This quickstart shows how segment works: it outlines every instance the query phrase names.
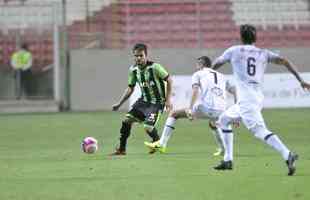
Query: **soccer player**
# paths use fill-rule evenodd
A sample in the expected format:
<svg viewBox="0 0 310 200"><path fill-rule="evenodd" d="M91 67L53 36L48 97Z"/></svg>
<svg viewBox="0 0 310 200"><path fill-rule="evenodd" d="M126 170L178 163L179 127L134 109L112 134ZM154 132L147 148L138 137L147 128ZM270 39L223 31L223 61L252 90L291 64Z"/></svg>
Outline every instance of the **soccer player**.
<svg viewBox="0 0 310 200"><path fill-rule="evenodd" d="M122 122L120 133L120 145L112 155L126 155L126 146L128 137L130 136L132 124L135 122L143 123L145 132L152 138L152 141L157 141L159 138L155 125L161 112L162 112L165 106L168 111L172 108L170 101L172 82L169 74L163 66L158 63L153 62L147 59L147 45L140 43L133 46L133 52L135 64L130 67L128 81L128 86L118 103L114 104L112 110L116 111L132 94L137 83L140 87L142 95L133 105L131 109L127 114L125 119Z"/></svg>
<svg viewBox="0 0 310 200"><path fill-rule="evenodd" d="M288 168L288 175L293 175L295 172L295 162L298 158L298 155L289 150L285 144L281 141L279 137L269 130L266 126L261 112L263 104L263 100L264 96L262 91L263 77L267 64L272 63L285 66L297 79L303 89L310 89L310 84L304 81L300 76L295 66L285 58L269 50L259 48L255 46L256 38L256 27L246 24L240 26L240 34L243 45L231 46L219 57L213 62L213 69L217 69L225 63L231 63L236 86L236 90L238 99L238 103L227 110L219 117L219 125L222 130L225 149L224 159L220 164L214 167L217 170L231 170L233 167L233 135L231 127L231 123L236 120L241 120L249 131L264 142L280 153L285 161Z"/></svg>
<svg viewBox="0 0 310 200"><path fill-rule="evenodd" d="M221 135L221 130L216 127L216 121L220 115L226 108L226 90L233 94L235 98L234 89L225 78L223 74L211 69L211 60L206 56L198 57L196 65L197 70L192 77L192 95L189 108L185 108L178 110L173 111L169 113L169 117L167 118L163 132L159 141L153 143L145 142L145 145L154 150L158 150L162 153L165 153L168 141L174 129L174 125L177 119L185 118L189 118L191 121L195 118L202 118L209 119L209 125L215 138L218 145L218 151L214 153L215 156L220 155L224 152L224 148Z"/></svg>

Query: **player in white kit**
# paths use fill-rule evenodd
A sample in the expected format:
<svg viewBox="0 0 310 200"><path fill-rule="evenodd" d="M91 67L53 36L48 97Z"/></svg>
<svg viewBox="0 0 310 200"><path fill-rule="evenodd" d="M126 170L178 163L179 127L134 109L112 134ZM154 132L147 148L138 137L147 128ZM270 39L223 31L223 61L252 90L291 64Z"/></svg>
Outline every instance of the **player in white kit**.
<svg viewBox="0 0 310 200"><path fill-rule="evenodd" d="M273 134L266 126L261 112L264 98L262 90L263 76L268 63L272 63L285 66L296 78L299 82L302 88L306 89L310 89L310 85L301 78L293 64L292 64L286 59L277 54L265 49L261 49L255 46L256 38L256 30L254 26L245 24L240 27L240 34L243 45L233 46L229 48L219 57L213 62L213 69L217 69L225 63L231 63L236 88L238 103L227 110L221 115L218 122L223 134L223 140L225 148L224 158L219 165L215 166L214 169L219 170L231 170L233 167L233 135L231 125L235 120L241 120L249 131L281 154L287 165L288 169L288 175L293 175L295 172L295 162L298 158L298 155L290 151L282 142L277 135Z"/></svg>
<svg viewBox="0 0 310 200"><path fill-rule="evenodd" d="M193 90L190 104L189 108L185 108L178 110L173 111L169 113L169 117L167 118L163 132L159 141L153 143L145 142L145 145L154 150L158 150L162 153L166 153L166 146L174 128L174 125L177 119L184 118L189 118L191 121L195 118L202 118L209 119L209 125L211 129L219 148L217 152L213 155L220 155L224 153L224 147L221 134L221 129L218 128L215 123L220 115L226 108L226 90L235 95L234 87L229 84L224 75L210 68L211 66L211 60L207 56L203 56L197 59L197 68L198 71L193 74L192 79L192 90Z"/></svg>

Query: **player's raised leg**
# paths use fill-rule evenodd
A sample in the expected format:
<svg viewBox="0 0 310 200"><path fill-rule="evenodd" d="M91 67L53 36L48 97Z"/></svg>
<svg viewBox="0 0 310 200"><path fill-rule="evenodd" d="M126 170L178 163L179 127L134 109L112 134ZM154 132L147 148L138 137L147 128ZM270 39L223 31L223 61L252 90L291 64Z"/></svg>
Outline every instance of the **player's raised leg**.
<svg viewBox="0 0 310 200"><path fill-rule="evenodd" d="M161 107L155 106L151 106L145 113L146 118L143 125L144 127L145 132L149 135L152 140L151 141L152 144L160 139L156 127L155 127L161 115L162 110ZM149 152L150 154L155 153L156 150L152 149Z"/></svg>
<svg viewBox="0 0 310 200"><path fill-rule="evenodd" d="M259 124L249 129L254 135L265 143L272 147L275 150L279 152L285 161L288 168L288 175L290 176L294 174L296 170L295 163L298 158L298 155L290 151L288 148L281 140L278 136L270 131L266 128L265 124ZM261 114L259 111L258 115L262 118Z"/></svg>
<svg viewBox="0 0 310 200"><path fill-rule="evenodd" d="M146 133L150 136L152 140L151 143L153 143L159 140L159 136L156 128L153 126L148 125L144 124L144 128ZM156 152L156 149L150 149L149 154L152 154ZM147 143L149 142L144 142Z"/></svg>
<svg viewBox="0 0 310 200"><path fill-rule="evenodd" d="M218 147L216 152L212 155L217 156L224 155L224 146L222 133L220 129L220 128L217 127L214 121L210 120L209 123L209 127L211 128L211 132L212 132L215 139L216 143Z"/></svg>
<svg viewBox="0 0 310 200"><path fill-rule="evenodd" d="M165 153L166 151L167 144L172 134L172 132L175 128L174 126L178 118L186 118L187 116L185 109L181 109L181 110L172 111L169 115L167 119L161 136L160 140L152 143L146 142L145 141L145 145L152 149L160 149L158 150L162 153Z"/></svg>

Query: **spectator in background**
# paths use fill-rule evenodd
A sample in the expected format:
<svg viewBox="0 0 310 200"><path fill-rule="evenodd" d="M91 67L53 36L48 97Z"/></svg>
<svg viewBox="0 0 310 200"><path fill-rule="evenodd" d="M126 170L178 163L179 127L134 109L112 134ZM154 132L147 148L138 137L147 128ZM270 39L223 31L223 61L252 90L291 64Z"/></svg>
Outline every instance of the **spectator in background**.
<svg viewBox="0 0 310 200"><path fill-rule="evenodd" d="M17 94L16 98L19 99L23 97L27 97L29 95L30 87L30 82L32 78L32 74L31 70L32 64L32 54L29 50L27 43L23 43L17 51L13 53L12 57L11 58L11 65L15 71L15 75L16 87Z"/></svg>

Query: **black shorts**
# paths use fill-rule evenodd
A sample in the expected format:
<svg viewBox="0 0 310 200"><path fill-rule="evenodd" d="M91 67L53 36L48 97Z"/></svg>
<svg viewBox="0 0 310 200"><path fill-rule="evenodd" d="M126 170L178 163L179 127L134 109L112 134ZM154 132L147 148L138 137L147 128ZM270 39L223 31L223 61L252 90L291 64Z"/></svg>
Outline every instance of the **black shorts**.
<svg viewBox="0 0 310 200"><path fill-rule="evenodd" d="M127 116L132 117L133 117L141 122L145 122L143 123L150 126L154 126L163 110L164 106L161 104L154 104L146 102L141 99L138 99L133 105Z"/></svg>

